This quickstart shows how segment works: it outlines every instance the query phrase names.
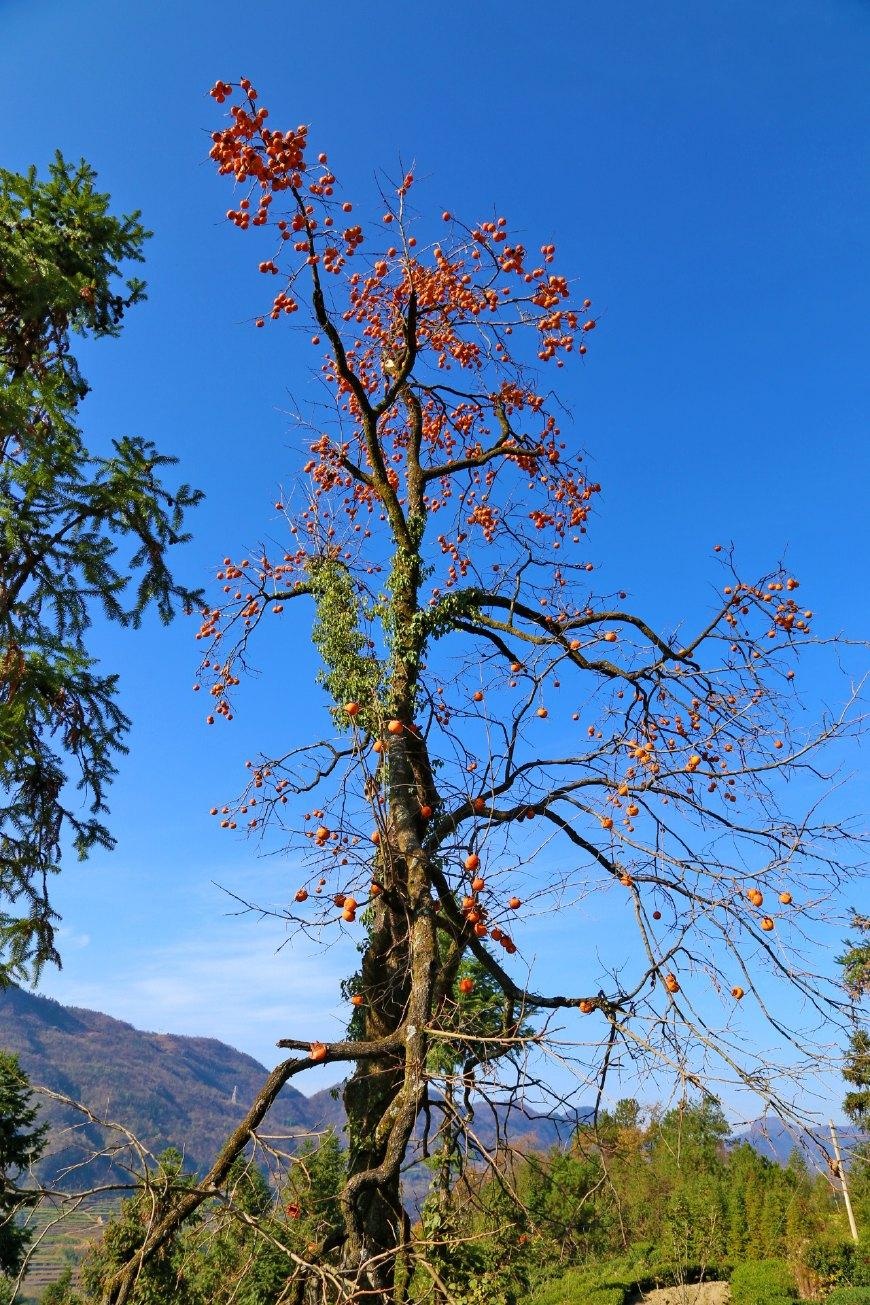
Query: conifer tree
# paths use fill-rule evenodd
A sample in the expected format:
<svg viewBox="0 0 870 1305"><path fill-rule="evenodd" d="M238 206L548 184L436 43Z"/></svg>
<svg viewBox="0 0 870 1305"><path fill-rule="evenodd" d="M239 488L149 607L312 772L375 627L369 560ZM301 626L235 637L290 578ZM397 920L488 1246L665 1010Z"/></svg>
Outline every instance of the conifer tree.
<svg viewBox="0 0 870 1305"><path fill-rule="evenodd" d="M35 1203L35 1197L24 1188L23 1183L32 1167L42 1155L46 1142L47 1124L37 1124L38 1108L33 1101L33 1092L15 1054L0 1050L0 1300L3 1292L2 1279L14 1277L20 1268L31 1240L31 1233L20 1221L20 1215Z"/></svg>
<svg viewBox="0 0 870 1305"><path fill-rule="evenodd" d="M114 840L104 821L108 790L130 721L118 703L118 674L99 666L88 649L87 630L97 612L118 624L136 626L152 605L166 623L178 604L189 606L198 596L173 577L168 552L184 542L183 516L202 496L187 485L168 488L163 475L174 461L144 437L124 435L100 452L88 447L79 423L79 408L89 389L73 350L74 338L117 337L128 309L144 298L144 281L125 277L125 265L141 261L146 232L137 213L115 217L87 162L71 165L58 153L45 180L32 168L23 175L0 169L0 982L37 975L46 962L60 963L48 885L67 846L82 859L95 847L110 847Z"/></svg>
<svg viewBox="0 0 870 1305"><path fill-rule="evenodd" d="M839 959L843 972L844 983L855 1005L855 1027L851 1035L843 1069L843 1077L850 1086L844 1098L843 1109L852 1121L861 1128L870 1130L870 1033L861 1021L858 1004L870 994L870 918L855 912L852 919L852 926L858 930L858 939L847 943L847 951Z"/></svg>

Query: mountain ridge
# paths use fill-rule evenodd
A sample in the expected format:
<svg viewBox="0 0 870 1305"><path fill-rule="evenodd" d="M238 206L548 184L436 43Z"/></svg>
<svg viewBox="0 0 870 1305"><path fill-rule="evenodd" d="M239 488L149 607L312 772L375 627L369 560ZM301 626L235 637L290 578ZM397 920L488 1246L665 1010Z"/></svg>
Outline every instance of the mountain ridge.
<svg viewBox="0 0 870 1305"><path fill-rule="evenodd" d="M125 1125L154 1156L171 1145L182 1151L188 1168L204 1173L261 1088L269 1071L255 1059L217 1039L146 1031L98 1011L63 1005L54 999L13 986L0 990L0 1047L16 1052L30 1081L83 1103L96 1115ZM43 1117L51 1126L49 1145L39 1169L42 1181L82 1187L98 1183L131 1181L122 1158L107 1150L107 1131L70 1107L43 1098ZM307 1096L288 1084L282 1090L267 1117L267 1132L299 1136L344 1126L343 1105L331 1088ZM796 1136L774 1117L762 1117L731 1138L731 1146L746 1141L762 1155L784 1165L796 1149L811 1167L823 1169L830 1147L823 1128ZM562 1117L515 1111L510 1114L511 1141L524 1149L545 1150L568 1141L575 1125L591 1116L587 1109ZM497 1107L495 1113L480 1108L475 1128L484 1146L503 1134L507 1120ZM848 1165L848 1152L861 1137L857 1129L840 1128L840 1143Z"/></svg>
<svg viewBox="0 0 870 1305"><path fill-rule="evenodd" d="M191 1169L205 1170L260 1089L268 1071L252 1057L216 1039L143 1031L101 1012L66 1005L14 985L0 991L0 1046L18 1054L22 1068L32 1083L81 1101L94 1113L128 1127L153 1155L172 1145L183 1151ZM50 1142L39 1170L44 1181L54 1182L74 1173L76 1184L119 1180L119 1165L108 1156L98 1163L88 1158L107 1144L101 1128L68 1106L43 1098L42 1116L51 1126ZM344 1121L341 1107L328 1088L309 1097L288 1085L283 1088L268 1117L271 1131L310 1133Z"/></svg>

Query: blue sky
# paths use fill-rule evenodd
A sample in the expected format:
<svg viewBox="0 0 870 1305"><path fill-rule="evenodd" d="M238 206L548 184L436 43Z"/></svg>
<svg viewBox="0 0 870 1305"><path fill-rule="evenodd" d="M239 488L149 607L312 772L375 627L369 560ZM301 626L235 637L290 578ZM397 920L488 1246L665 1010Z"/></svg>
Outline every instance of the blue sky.
<svg viewBox="0 0 870 1305"><path fill-rule="evenodd" d="M250 75L278 121L306 122L354 197L414 160L420 203L476 216L505 211L515 228L558 243L560 264L577 272L601 316L592 352L565 397L603 493L589 544L608 575L665 626L703 610L717 581L710 545L734 539L747 572L787 558L826 631L866 635L868 191L866 71L870 54L870 8L858 0L810 0L580 4L436 6L405 2L293 7L265 0L247 12L222 0L118 4L113 0L1 0L3 166L45 165L55 148L90 159L118 209L140 208L155 234L147 249L148 302L131 316L121 340L82 350L92 389L82 419L95 446L126 430L152 437L207 494L181 567L190 582L205 582L226 551L237 555L279 529L273 503L296 466L289 411L315 393L295 330L249 328L266 299L252 243L222 220L230 195L206 157L219 112L204 92L217 79ZM122 674L123 700L135 724L111 804L117 851L65 869L55 891L64 922L65 970L44 975L41 990L64 1001L97 1007L143 1027L218 1036L272 1064L276 1037L328 1035L343 1027L336 985L355 960L347 943L318 958L282 943L280 926L227 917L229 902L212 884L278 902L296 885L292 865L221 836L206 812L238 789L245 756L317 732L323 720L306 623L298 619L264 660L263 686L242 696L232 728L207 730L191 687L198 658L191 621L129 633L95 626L94 648ZM559 931L539 938L543 954L573 944ZM833 701L839 689L821 673L812 690Z"/></svg>

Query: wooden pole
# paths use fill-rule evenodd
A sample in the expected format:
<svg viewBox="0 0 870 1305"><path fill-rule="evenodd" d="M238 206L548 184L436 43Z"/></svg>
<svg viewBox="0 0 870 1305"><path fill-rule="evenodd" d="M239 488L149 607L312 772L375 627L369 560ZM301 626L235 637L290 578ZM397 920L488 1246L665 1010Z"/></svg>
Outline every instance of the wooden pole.
<svg viewBox="0 0 870 1305"><path fill-rule="evenodd" d="M840 1180L852 1237L856 1244L859 1240L857 1228L849 1194L845 1170L842 1161L838 1141L833 1122L829 1121L831 1135L836 1163L836 1173Z"/></svg>

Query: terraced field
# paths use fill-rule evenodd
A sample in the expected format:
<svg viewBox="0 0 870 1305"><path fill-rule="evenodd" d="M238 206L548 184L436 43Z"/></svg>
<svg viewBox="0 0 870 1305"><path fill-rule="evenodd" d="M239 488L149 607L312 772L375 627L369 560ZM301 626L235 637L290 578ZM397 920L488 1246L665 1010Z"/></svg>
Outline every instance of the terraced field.
<svg viewBox="0 0 870 1305"><path fill-rule="evenodd" d="M20 1298L22 1305L33 1305L47 1285L57 1280L68 1264L76 1265L89 1242L100 1235L102 1229L117 1210L118 1201L106 1200L93 1202L66 1213L46 1207L34 1212L33 1221L35 1250Z"/></svg>

